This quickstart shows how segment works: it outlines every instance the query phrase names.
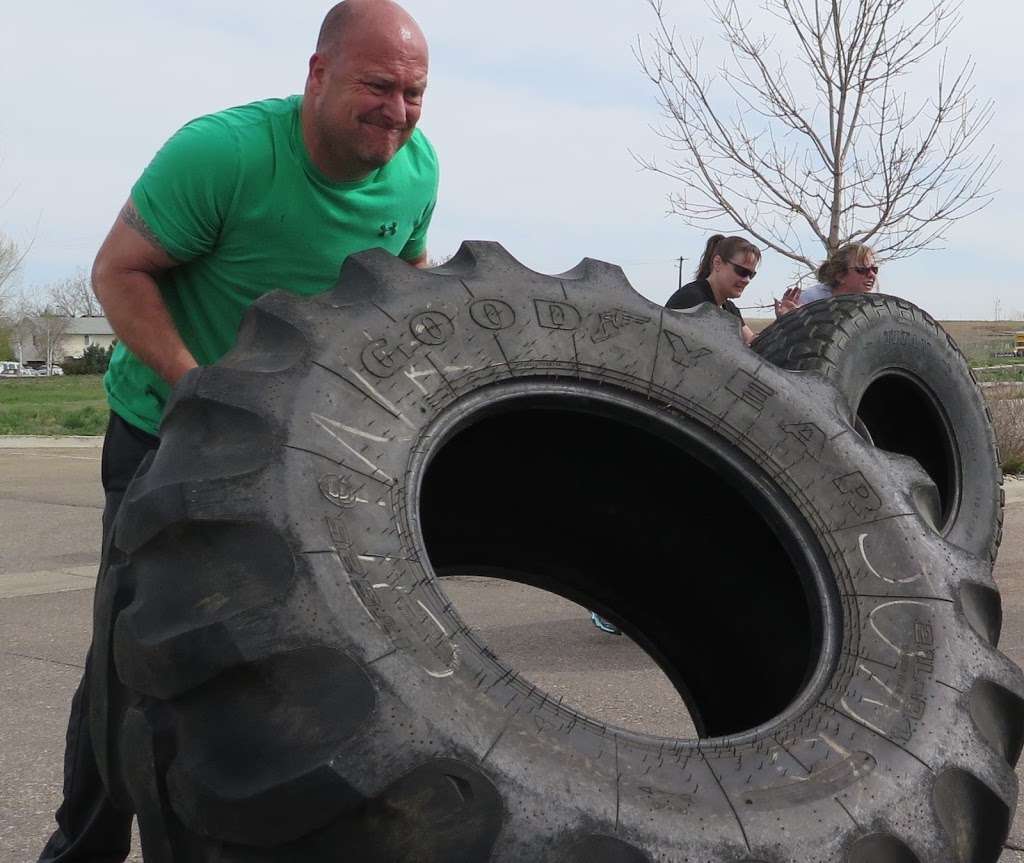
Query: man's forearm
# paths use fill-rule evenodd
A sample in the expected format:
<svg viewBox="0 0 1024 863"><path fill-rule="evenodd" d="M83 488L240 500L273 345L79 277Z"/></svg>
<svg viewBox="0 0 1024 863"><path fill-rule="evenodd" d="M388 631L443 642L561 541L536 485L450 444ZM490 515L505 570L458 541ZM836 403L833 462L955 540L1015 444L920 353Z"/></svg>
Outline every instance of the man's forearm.
<svg viewBox="0 0 1024 863"><path fill-rule="evenodd" d="M198 365L184 343L166 307L157 284L152 275L137 271L117 271L98 263L93 272L93 288L117 337L143 362L151 368L162 378L173 385L189 370Z"/></svg>

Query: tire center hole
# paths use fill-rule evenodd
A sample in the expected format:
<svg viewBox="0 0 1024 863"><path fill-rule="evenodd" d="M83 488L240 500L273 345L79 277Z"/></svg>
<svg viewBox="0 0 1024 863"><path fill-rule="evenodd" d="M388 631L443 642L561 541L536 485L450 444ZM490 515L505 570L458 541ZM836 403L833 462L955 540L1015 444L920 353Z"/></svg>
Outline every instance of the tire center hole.
<svg viewBox="0 0 1024 863"><path fill-rule="evenodd" d="M684 427L640 422L626 412L564 408L566 400L534 401L474 416L435 451L423 477L419 501L420 523L428 556L457 612L501 662L554 698L601 722L661 736L716 737L745 732L773 719L793 704L821 659L822 606L781 518L774 516L753 473L737 476L735 451L724 442L732 461L688 435ZM622 629L624 636L607 635L592 625L589 612L595 611Z"/></svg>
<svg viewBox="0 0 1024 863"><path fill-rule="evenodd" d="M865 391L857 408L857 417L866 428L874 445L883 450L909 456L917 460L936 486L939 497L939 529L945 532L955 517L959 503L958 469L956 452L949 423L935 398L929 395L920 383L904 375L893 372L878 376Z"/></svg>

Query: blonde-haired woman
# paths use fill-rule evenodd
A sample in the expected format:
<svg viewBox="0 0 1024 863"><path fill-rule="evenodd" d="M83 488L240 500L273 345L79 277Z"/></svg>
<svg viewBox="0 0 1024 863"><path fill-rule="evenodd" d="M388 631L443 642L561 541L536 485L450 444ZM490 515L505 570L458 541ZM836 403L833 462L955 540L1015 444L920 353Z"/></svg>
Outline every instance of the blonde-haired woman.
<svg viewBox="0 0 1024 863"><path fill-rule="evenodd" d="M782 299L775 301L776 318L796 308L815 301L845 294L865 293L874 290L879 269L872 248L862 243L851 243L841 247L827 260L820 265L817 271L818 284L802 291L798 286L784 292Z"/></svg>

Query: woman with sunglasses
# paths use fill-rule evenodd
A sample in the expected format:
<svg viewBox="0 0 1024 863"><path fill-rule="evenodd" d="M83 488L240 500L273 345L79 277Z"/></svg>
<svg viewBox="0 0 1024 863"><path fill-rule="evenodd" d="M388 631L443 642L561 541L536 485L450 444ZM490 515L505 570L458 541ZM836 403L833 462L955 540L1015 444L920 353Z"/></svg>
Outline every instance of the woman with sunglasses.
<svg viewBox="0 0 1024 863"><path fill-rule="evenodd" d="M744 341L748 344L755 338L752 330L746 325L740 312L733 301L741 296L743 291L756 274L761 258L761 252L757 247L742 237L716 234L708 240L693 281L677 290L665 305L672 310L690 308L709 301L740 319Z"/></svg>
<svg viewBox="0 0 1024 863"><path fill-rule="evenodd" d="M782 299L775 301L775 312L777 318L796 308L818 300L825 299L844 294L856 294L869 292L874 289L879 269L873 251L869 246L858 243L851 243L841 247L817 269L819 283L803 291L798 287L791 288L784 292Z"/></svg>

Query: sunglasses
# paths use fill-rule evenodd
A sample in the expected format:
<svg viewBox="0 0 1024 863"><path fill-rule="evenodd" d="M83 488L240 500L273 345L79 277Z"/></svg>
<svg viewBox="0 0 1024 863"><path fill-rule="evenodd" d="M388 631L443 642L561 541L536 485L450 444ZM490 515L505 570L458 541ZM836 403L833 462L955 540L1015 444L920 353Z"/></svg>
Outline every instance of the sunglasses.
<svg viewBox="0 0 1024 863"><path fill-rule="evenodd" d="M756 271L730 261L726 261L734 270L739 277L751 280L757 275Z"/></svg>
<svg viewBox="0 0 1024 863"><path fill-rule="evenodd" d="M856 266L852 268L854 271L863 276L870 274L877 275L879 271L879 267L876 264L871 266Z"/></svg>

